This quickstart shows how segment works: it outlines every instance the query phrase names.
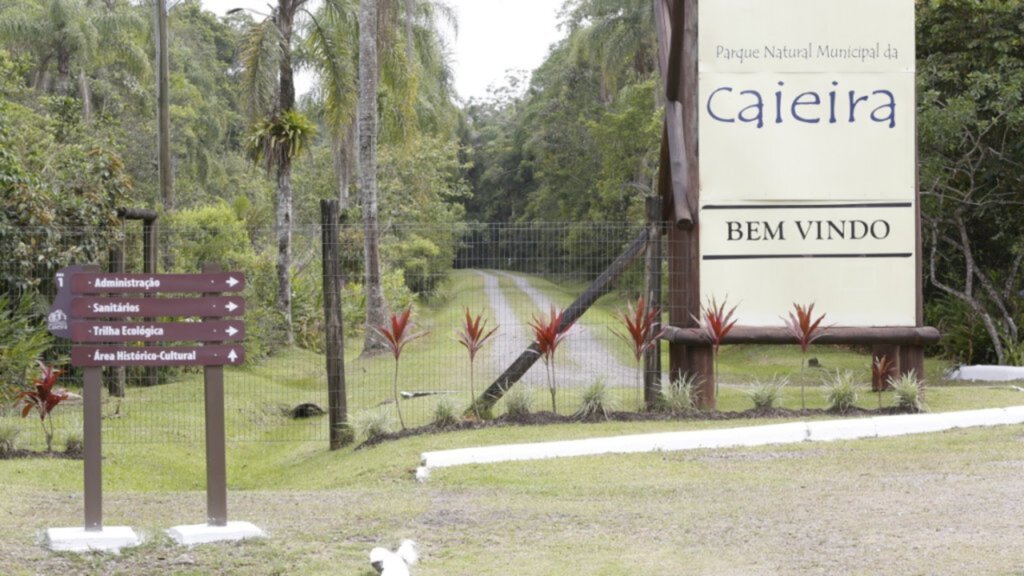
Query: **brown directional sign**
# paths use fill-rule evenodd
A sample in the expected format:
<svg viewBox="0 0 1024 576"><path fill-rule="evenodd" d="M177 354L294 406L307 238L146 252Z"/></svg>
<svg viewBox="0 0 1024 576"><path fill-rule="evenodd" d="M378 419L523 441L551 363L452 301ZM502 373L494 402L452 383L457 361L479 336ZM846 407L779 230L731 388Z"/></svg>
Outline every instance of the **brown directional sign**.
<svg viewBox="0 0 1024 576"><path fill-rule="evenodd" d="M71 339L76 342L174 342L193 341L204 342L237 341L243 340L245 336L244 323L240 321L213 321L172 323L168 322L135 323L114 321L100 322L73 321L70 329Z"/></svg>
<svg viewBox="0 0 1024 576"><path fill-rule="evenodd" d="M240 297L220 296L197 298L131 298L101 297L77 297L71 300L71 318L82 318L175 317L197 316L202 317L227 317L242 316L245 311L245 301Z"/></svg>
<svg viewBox="0 0 1024 576"><path fill-rule="evenodd" d="M161 347L95 346L80 345L72 347L71 354L72 365L81 367L102 366L210 366L239 365L243 363L245 358L244 346L238 344Z"/></svg>
<svg viewBox="0 0 1024 576"><path fill-rule="evenodd" d="M190 292L205 293L238 292L246 288L245 275L237 272L188 274L107 274L83 273L75 274L71 279L72 294L123 293L181 293Z"/></svg>

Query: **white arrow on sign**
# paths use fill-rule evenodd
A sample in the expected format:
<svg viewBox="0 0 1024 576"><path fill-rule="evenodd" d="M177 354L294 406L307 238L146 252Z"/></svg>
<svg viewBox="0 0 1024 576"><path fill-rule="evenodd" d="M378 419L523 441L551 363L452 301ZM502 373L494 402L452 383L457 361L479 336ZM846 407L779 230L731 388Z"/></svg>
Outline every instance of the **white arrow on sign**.
<svg viewBox="0 0 1024 576"><path fill-rule="evenodd" d="M227 283L229 287L233 287L239 284L239 280L238 280L233 277L229 277L226 282Z"/></svg>
<svg viewBox="0 0 1024 576"><path fill-rule="evenodd" d="M226 330L227 335L229 336L233 336L238 333L238 330L232 326L228 326Z"/></svg>
<svg viewBox="0 0 1024 576"><path fill-rule="evenodd" d="M238 308L238 305L233 302L229 301L225 306L228 311L232 312Z"/></svg>
<svg viewBox="0 0 1024 576"><path fill-rule="evenodd" d="M232 348L227 356L228 360L233 363L238 359L238 356L233 348Z"/></svg>

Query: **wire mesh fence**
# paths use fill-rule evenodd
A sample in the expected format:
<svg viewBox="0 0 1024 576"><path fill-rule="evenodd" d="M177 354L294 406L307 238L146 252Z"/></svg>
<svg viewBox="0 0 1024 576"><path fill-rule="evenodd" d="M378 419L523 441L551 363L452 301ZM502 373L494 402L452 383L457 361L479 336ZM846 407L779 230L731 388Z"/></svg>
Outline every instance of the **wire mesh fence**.
<svg viewBox="0 0 1024 576"><path fill-rule="evenodd" d="M389 314L411 309L411 333L423 335L405 345L399 358L381 344L381 335L367 324L363 258L364 230L357 226L341 226L338 245L340 277L324 280L321 226L299 226L293 229L290 270L291 339L278 294L277 252L273 230L224 227L201 221L163 226L155 264L160 272L196 273L205 261L246 273L246 365L227 369L225 377L228 441L327 441L328 432L327 352L325 336L324 283L332 280L342 287L341 305L344 329L344 372L348 420L358 428L370 424L413 427L432 422L439 409L461 414L535 340L531 324L548 320L552 309L563 310L643 231L641 225L610 223L528 224L467 224L457 227L388 225L381 229L381 284ZM641 401L641 372L631 350L616 334L624 332L616 312L643 291L643 259L630 267L607 294L571 328L550 365L538 360L516 386L535 410L551 410L554 399L559 413L570 414L578 408L586 390L596 384L605 387L607 401L621 409L635 409ZM122 229L64 231L18 230L0 234L0 251L20 256L0 263L6 309L4 338L14 341L42 325L55 289L53 277L61 266L92 261L108 271L142 272L145 264L140 226L129 222ZM203 377L201 368L131 368L104 368L106 389L103 401L105 442L201 442L203 434ZM34 358L68 369L60 384L79 393L82 374L67 366L69 342L51 339L36 349L4 348L4 394L0 425L33 436L38 417L21 419L12 395L35 375ZM468 315L480 317L495 334L473 359L457 339ZM82 425L79 399L73 397L52 412L59 438L75 438ZM27 241L42 243L46 257L35 258Z"/></svg>

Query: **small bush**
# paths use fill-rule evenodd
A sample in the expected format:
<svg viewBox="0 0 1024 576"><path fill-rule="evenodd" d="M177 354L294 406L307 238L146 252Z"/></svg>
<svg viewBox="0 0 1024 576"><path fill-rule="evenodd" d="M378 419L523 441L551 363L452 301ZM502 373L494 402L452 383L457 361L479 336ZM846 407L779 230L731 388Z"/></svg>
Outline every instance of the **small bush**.
<svg viewBox="0 0 1024 576"><path fill-rule="evenodd" d="M18 448L18 437L20 434L20 429L14 425L0 425L0 458L8 457L16 452Z"/></svg>
<svg viewBox="0 0 1024 576"><path fill-rule="evenodd" d="M920 395L920 383L915 372L911 371L902 375L898 378L889 378L889 384L893 389L896 408L914 413L917 413L925 411Z"/></svg>
<svg viewBox="0 0 1024 576"><path fill-rule="evenodd" d="M607 420L609 412L610 400L608 388L602 378L585 388L582 396L581 405L574 415L574 417L580 420L594 420L603 419Z"/></svg>
<svg viewBox="0 0 1024 576"><path fill-rule="evenodd" d="M446 396L442 396L435 405L431 423L438 428L446 428L454 426L459 423L455 401L451 398Z"/></svg>
<svg viewBox="0 0 1024 576"><path fill-rule="evenodd" d="M780 376L776 376L771 379L766 381L756 380L752 388L748 393L756 410L769 410L775 408L776 403L780 400L784 389L789 383L788 377Z"/></svg>
<svg viewBox="0 0 1024 576"><path fill-rule="evenodd" d="M352 444L355 440L356 434L352 426L348 422L339 424L336 428L337 432L337 447L343 447Z"/></svg>
<svg viewBox="0 0 1024 576"><path fill-rule="evenodd" d="M81 433L73 432L68 434L65 440L65 453L71 455L76 455L84 453L84 441Z"/></svg>
<svg viewBox="0 0 1024 576"><path fill-rule="evenodd" d="M39 313L39 303L29 292L16 299L8 295L0 294L0 404L6 407L10 405L22 389L21 384L29 378L30 370L53 342Z"/></svg>
<svg viewBox="0 0 1024 576"><path fill-rule="evenodd" d="M364 438L365 441L370 442L380 439L391 433L394 427L394 419L390 411L382 408L374 410L365 410L355 415L352 425L353 429L358 436Z"/></svg>
<svg viewBox="0 0 1024 576"><path fill-rule="evenodd" d="M853 372L849 371L841 371L837 370L835 373L825 385L826 399L827 409L833 412L844 413L848 412L855 407L858 396Z"/></svg>
<svg viewBox="0 0 1024 576"><path fill-rule="evenodd" d="M535 400L535 394L532 388L524 384L521 384L509 390L504 396L505 410L508 417L514 420L523 420L532 413Z"/></svg>
<svg viewBox="0 0 1024 576"><path fill-rule="evenodd" d="M658 404L659 409L672 413L679 413L686 412L696 409L700 399L699 380L695 375L684 374L673 380L666 386L662 388Z"/></svg>

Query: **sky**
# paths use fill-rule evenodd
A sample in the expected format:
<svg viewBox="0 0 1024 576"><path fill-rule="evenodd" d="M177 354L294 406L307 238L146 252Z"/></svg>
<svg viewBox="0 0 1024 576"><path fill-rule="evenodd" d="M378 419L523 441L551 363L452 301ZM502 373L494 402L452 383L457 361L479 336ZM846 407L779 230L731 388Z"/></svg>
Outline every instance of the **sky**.
<svg viewBox="0 0 1024 576"><path fill-rule="evenodd" d="M446 0L457 12L459 19L459 32L453 44L453 62L456 90L463 99L485 97L489 86L502 84L506 70L533 70L543 62L551 45L559 40L561 35L557 27L557 13L564 0ZM268 1L276 4L273 0L202 0L203 7L219 15L234 7L245 7L263 13L269 13ZM300 92L304 91L302 84L308 85L309 79L298 78L297 82Z"/></svg>

